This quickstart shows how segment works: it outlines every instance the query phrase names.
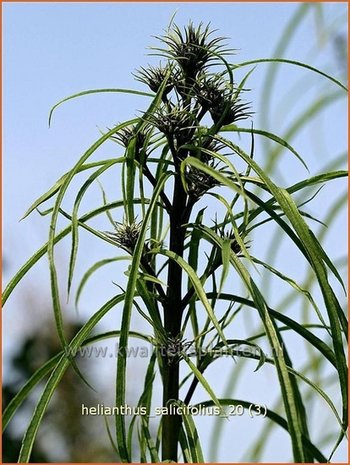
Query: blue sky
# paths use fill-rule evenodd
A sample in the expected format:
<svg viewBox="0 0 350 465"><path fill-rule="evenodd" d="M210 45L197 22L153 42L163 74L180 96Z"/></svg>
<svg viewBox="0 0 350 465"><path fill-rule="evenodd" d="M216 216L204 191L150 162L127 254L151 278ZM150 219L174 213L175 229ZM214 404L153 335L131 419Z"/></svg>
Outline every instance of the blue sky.
<svg viewBox="0 0 350 465"><path fill-rule="evenodd" d="M299 5L295 3L59 3L4 3L3 7L4 69L3 83L4 103L4 169L3 180L5 281L9 278L37 248L47 240L48 220L36 214L22 222L18 221L32 201L51 186L99 136L99 131L132 117L148 105L144 97L116 94L88 96L69 102L56 110L50 130L47 121L49 109L62 98L85 89L118 87L144 90L142 84L134 80L132 74L141 65L157 63L158 59L147 55L147 47L158 44L154 35L161 35L175 11L177 24L182 25L189 21L211 23L238 53L231 61L238 62L272 56L279 38ZM335 54L335 43L329 39L334 30L344 31L346 3L325 3L322 14L312 5L284 54L286 58L307 62L324 70L341 74ZM338 100L293 139L293 145L305 158L313 175L346 149L346 105L344 100ZM272 99L272 125L276 133L283 134L295 117L319 94L337 92L336 86L305 70L286 65L280 68ZM11 337L4 339L5 346L10 352L16 338L35 329L35 320L22 325L15 324L21 317L28 287L35 293L41 290L34 316L38 319L48 297L48 278L47 265L44 260L16 292L5 313L4 323L10 328ZM267 130L261 91L268 65L261 64L256 68L249 81L249 98L255 112L255 126ZM336 222L327 240L327 249L332 257L339 257L346 248L346 219L344 214ZM83 234L82 243L86 248L79 257L77 272L80 276L92 262L111 253L110 248L98 246ZM114 289L104 275L94 281L97 291L83 301L82 317L88 315L103 302L102 296L111 295ZM308 175L295 160L285 152L277 181L292 183ZM320 214L330 200L346 188L344 182L335 187L327 188L312 211ZM56 249L63 284L69 253L69 240ZM283 265L293 274L298 275L299 263L287 246L283 250L290 258ZM82 211L89 210L90 203L102 203L98 187L94 187L82 205ZM119 177L106 179L106 190L111 199L116 198L119 191ZM110 144L97 153L100 158L114 155ZM279 460L281 449L268 450L268 460ZM268 392L269 378L259 378L262 387ZM66 206L74 199L74 189L68 192ZM256 159L263 165L263 151L258 149ZM325 36L320 33L324 28L325 24L331 32ZM344 449L339 450L339 460L344 459ZM203 437L211 428L203 427ZM222 460L228 460L230 456L223 453ZM280 448L286 447L283 435ZM248 427L245 423L242 427L243 435ZM122 275L124 269L117 269L116 273ZM237 460L245 447L238 451Z"/></svg>

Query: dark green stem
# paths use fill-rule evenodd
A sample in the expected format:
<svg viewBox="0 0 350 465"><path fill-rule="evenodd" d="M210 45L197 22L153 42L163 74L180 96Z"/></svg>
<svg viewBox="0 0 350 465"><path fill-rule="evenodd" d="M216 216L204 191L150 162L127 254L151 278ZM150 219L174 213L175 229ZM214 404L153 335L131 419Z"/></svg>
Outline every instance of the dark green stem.
<svg viewBox="0 0 350 465"><path fill-rule="evenodd" d="M170 259L168 273L168 285L167 298L164 310L164 326L167 336L172 339L176 339L180 335L182 315L182 268L174 261ZM169 249L181 257L183 256L185 236L185 229L183 226L187 195L183 188L179 173L175 173L174 190L172 210L170 217L170 240ZM164 415L162 429L162 460L171 460L177 462L179 433L181 425L181 417L177 415ZM163 406L169 406L169 400L179 400L179 361L177 357L168 358L167 353L163 353Z"/></svg>
<svg viewBox="0 0 350 465"><path fill-rule="evenodd" d="M143 166L143 171L146 177L151 183L154 188L156 187L157 183L157 181L147 166ZM160 196L168 213L170 214L172 207L169 200L164 191L160 191Z"/></svg>

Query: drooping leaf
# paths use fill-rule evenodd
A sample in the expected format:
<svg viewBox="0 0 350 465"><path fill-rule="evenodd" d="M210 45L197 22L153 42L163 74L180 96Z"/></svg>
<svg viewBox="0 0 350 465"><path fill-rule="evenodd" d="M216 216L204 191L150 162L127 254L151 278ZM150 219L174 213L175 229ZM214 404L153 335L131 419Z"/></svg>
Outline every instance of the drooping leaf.
<svg viewBox="0 0 350 465"><path fill-rule="evenodd" d="M73 99L86 95L94 94L99 93L122 93L133 94L137 95L142 96L154 97L154 94L138 91L126 89L115 89L112 88L108 89L95 89L83 91L72 95L61 100L52 107L49 114L49 127L51 124L53 113L58 106L67 101Z"/></svg>

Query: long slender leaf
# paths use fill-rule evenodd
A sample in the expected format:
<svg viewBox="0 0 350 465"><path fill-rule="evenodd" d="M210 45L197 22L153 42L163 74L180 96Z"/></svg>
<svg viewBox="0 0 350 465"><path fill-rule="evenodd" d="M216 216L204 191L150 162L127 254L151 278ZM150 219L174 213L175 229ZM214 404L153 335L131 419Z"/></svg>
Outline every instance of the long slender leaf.
<svg viewBox="0 0 350 465"><path fill-rule="evenodd" d="M217 406L221 409L220 403L219 402L213 390L210 386L206 379L204 377L201 371L197 368L186 354L183 354L183 358L199 382L207 392L212 400L215 404ZM224 415L224 412L221 413Z"/></svg>
<svg viewBox="0 0 350 465"><path fill-rule="evenodd" d="M319 74L328 79L347 92L347 87L338 80L332 76L316 68L304 63L295 60L291 60L282 58L263 58L261 59L252 60L233 65L231 65L233 69L236 69L245 66L262 63L279 64L277 63L289 64L305 68L318 74Z"/></svg>
<svg viewBox="0 0 350 465"><path fill-rule="evenodd" d="M69 263L68 282L67 293L69 295L74 272L77 255L79 238L78 235L78 228L79 224L78 219L78 210L84 195L91 184L102 174L107 170L113 166L118 163L122 163L125 161L124 158L119 158L106 163L93 173L82 186L79 191L76 197L73 208L72 217L72 243L70 259Z"/></svg>
<svg viewBox="0 0 350 465"><path fill-rule="evenodd" d="M53 113L58 106L67 101L73 99L86 95L94 94L99 93L121 93L132 94L141 96L154 97L154 94L138 91L126 89L119 89L108 88L104 89L96 89L83 91L72 95L61 100L52 107L49 114L49 127L51 124Z"/></svg>
<svg viewBox="0 0 350 465"><path fill-rule="evenodd" d="M58 192L63 183L67 176L68 176L69 172L59 178L56 182L47 192L43 194L30 206L21 219L21 220L25 219L28 215L38 208L40 205L48 200ZM104 165L109 162L113 161L113 158L108 160L104 160L95 162L88 163L83 165L77 170L77 174L83 171Z"/></svg>
<svg viewBox="0 0 350 465"><path fill-rule="evenodd" d="M204 463L204 460L199 438L198 433L191 415L190 413L187 413L187 406L183 402L179 401L174 401L173 404L176 405L182 409L182 417L186 433L187 439L192 460L192 463Z"/></svg>
<svg viewBox="0 0 350 465"><path fill-rule="evenodd" d="M109 258L101 260L100 260L93 265L86 271L81 280L77 289L76 293L75 302L75 306L78 307L80 297L83 290L86 284L89 279L97 270L106 265L123 260L128 260L132 259L128 256L122 256L118 257Z"/></svg>
<svg viewBox="0 0 350 465"><path fill-rule="evenodd" d="M294 330L298 334L306 340L315 348L336 368L336 358L335 354L329 346L323 341L314 334L308 330L302 325L297 322L293 319L283 314L276 311L269 307L268 309L273 318L284 323L288 327ZM256 309L256 304L251 300L237 295L222 293L216 297L225 300L232 301L241 303L249 307ZM212 297L212 293L207 293L208 298Z"/></svg>
<svg viewBox="0 0 350 465"><path fill-rule="evenodd" d="M254 128L250 128L250 129L238 127L234 125L229 125L223 127L220 132L241 132L261 135L277 143L286 148L298 158L298 159L309 172L308 167L306 163L296 150L284 139L272 133L267 131Z"/></svg>

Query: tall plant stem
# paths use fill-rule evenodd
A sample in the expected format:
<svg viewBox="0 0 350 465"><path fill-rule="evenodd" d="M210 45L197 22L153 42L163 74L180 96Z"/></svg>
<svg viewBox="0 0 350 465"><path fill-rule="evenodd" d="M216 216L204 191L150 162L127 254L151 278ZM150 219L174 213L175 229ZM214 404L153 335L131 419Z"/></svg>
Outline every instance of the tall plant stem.
<svg viewBox="0 0 350 465"><path fill-rule="evenodd" d="M170 261L168 272L168 287L164 318L164 324L165 330L168 336L173 339L178 337L181 329L182 309L182 270L175 261ZM185 231L182 225L184 221L184 214L187 196L183 188L179 172L175 177L172 212L170 218L170 250L182 257L183 255L185 236ZM179 432L181 427L181 417L178 415L163 415L162 438L162 460L172 460L177 462ZM163 356L163 407L168 406L168 401L179 399L179 361L177 357L169 358L167 352Z"/></svg>

